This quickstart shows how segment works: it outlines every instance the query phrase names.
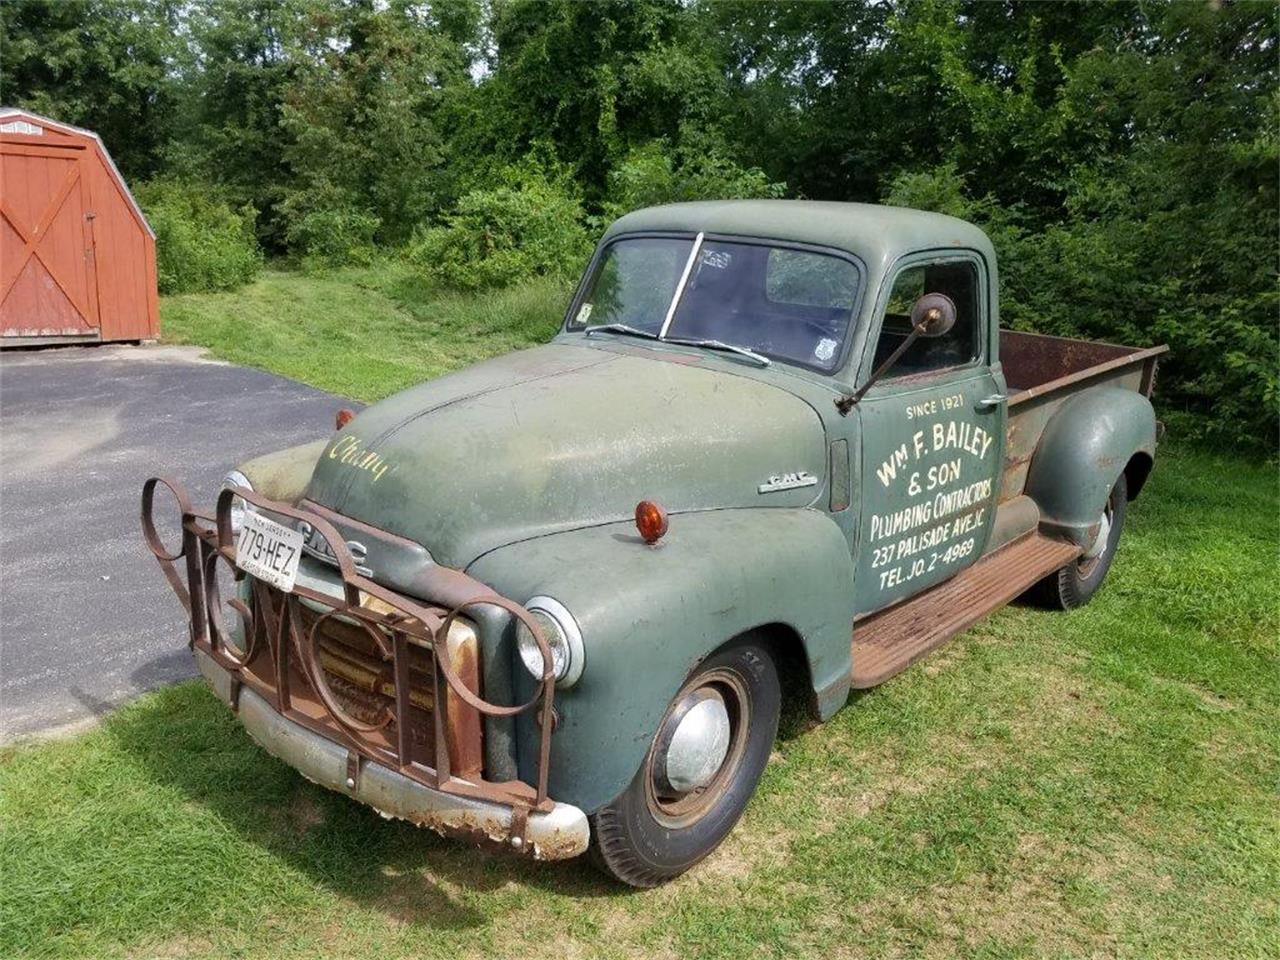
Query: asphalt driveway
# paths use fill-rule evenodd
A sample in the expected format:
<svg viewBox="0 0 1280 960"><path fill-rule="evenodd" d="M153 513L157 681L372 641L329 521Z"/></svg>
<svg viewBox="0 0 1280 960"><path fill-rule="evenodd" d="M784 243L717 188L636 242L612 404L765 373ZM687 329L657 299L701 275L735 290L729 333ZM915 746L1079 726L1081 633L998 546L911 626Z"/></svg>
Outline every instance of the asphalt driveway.
<svg viewBox="0 0 1280 960"><path fill-rule="evenodd" d="M182 611L141 539L138 522L140 488L146 477L162 472L184 481L198 505L210 505L225 472L242 459L330 433L340 398L270 374L209 361L193 348L144 346L80 348L0 353L0 740L51 730L90 719L148 689L193 676Z"/></svg>

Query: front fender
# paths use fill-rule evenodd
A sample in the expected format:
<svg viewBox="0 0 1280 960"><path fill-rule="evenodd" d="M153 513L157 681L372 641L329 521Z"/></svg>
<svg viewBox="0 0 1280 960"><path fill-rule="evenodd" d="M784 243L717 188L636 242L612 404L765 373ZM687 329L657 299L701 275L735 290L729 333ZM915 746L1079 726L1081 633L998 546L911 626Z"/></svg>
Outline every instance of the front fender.
<svg viewBox="0 0 1280 960"><path fill-rule="evenodd" d="M533 539L495 550L474 562L466 572L519 602L540 594L554 597L574 613L584 636L585 669L577 684L555 696L560 719L552 739L551 796L592 812L621 793L639 768L668 703L696 664L731 638L761 625L780 625L799 639L823 717L836 711L848 695L854 571L846 539L831 518L815 510L770 508L709 511L672 516L668 535L654 547L644 544L631 524L609 524ZM532 777L536 742L530 717L524 717L519 734L522 777ZM512 668L522 700L531 692L531 679L515 656Z"/></svg>
<svg viewBox="0 0 1280 960"><path fill-rule="evenodd" d="M249 479L254 491L273 500L294 504L303 496L316 464L328 443L327 438L265 454L247 461L236 467Z"/></svg>
<svg viewBox="0 0 1280 960"><path fill-rule="evenodd" d="M1154 458L1157 432L1155 414L1149 399L1136 392L1115 387L1100 387L1087 390L1063 403L1047 423L1031 463L1025 490L1040 507L1043 528L1087 548L1113 485L1137 453Z"/></svg>

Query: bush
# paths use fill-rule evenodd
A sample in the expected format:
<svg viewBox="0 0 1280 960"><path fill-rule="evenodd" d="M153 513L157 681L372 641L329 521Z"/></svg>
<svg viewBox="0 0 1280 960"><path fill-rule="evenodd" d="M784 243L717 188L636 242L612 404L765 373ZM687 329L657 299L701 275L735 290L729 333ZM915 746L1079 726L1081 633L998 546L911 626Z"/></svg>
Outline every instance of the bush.
<svg viewBox="0 0 1280 960"><path fill-rule="evenodd" d="M786 183L772 182L760 169L743 167L711 148L674 155L665 142L657 139L633 150L608 174L608 196L603 209L609 219L646 206L693 200L777 198L785 195Z"/></svg>
<svg viewBox="0 0 1280 960"><path fill-rule="evenodd" d="M338 267L367 265L373 261L375 253L374 237L380 225L379 219L366 211L350 207L335 206L312 209L290 220L286 229L286 241L291 252L299 255L303 268L311 273Z"/></svg>
<svg viewBox="0 0 1280 960"><path fill-rule="evenodd" d="M235 211L211 185L176 181L157 181L141 186L134 192L156 235L158 287L164 294L230 290L252 281L262 268L262 255L255 236L256 210L248 204Z"/></svg>
<svg viewBox="0 0 1280 960"><path fill-rule="evenodd" d="M1250 239L1274 234L1274 210L1266 194L1239 189L1224 178L1200 204L1159 202L1159 188L1174 178L1161 176L1158 168L1135 162L1121 175L1101 179L1079 171L1062 221L1033 230L1018 224L1018 211L1004 210L989 197L976 200L966 197L963 177L949 164L926 172L901 175L892 181L886 202L952 214L972 221L985 228L1000 258L1001 322L1014 329L1142 346L1166 343L1171 352L1161 363L1156 404L1184 435L1274 451L1280 384L1273 251L1259 251Z"/></svg>
<svg viewBox="0 0 1280 960"><path fill-rule="evenodd" d="M553 168L549 174L541 164L527 163L502 170L495 185L471 190L463 195L442 225L418 231L408 246L407 257L430 282L443 287L470 290L504 286L535 276L562 278L577 274L590 250L581 201L568 178Z"/></svg>

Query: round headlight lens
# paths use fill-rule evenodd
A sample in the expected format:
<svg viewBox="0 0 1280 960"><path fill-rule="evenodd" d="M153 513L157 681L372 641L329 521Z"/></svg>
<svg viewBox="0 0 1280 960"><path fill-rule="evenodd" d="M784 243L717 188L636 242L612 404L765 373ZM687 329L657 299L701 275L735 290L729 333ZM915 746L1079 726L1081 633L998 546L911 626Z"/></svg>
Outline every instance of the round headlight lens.
<svg viewBox="0 0 1280 960"><path fill-rule="evenodd" d="M552 670L559 687L571 686L581 674L584 664L584 655L581 634L576 621L568 610L552 597L533 597L525 605L540 628L552 655ZM544 668L543 656L531 631L522 623L518 623L517 630L518 652L525 667L535 679L541 680Z"/></svg>
<svg viewBox="0 0 1280 960"><path fill-rule="evenodd" d="M229 518L233 535L238 533L243 522L244 514L254 508L239 496L232 498ZM239 471L233 470L223 478L222 485L224 489L238 487L253 489L252 485L246 476Z"/></svg>
<svg viewBox="0 0 1280 960"><path fill-rule="evenodd" d="M567 672L569 657L566 640L556 621L542 610L531 610L532 617L537 622L550 649L553 663L553 672L557 680L563 679ZM541 678L545 664L544 657L535 640L533 634L523 622L518 624L518 641L520 656L526 668L536 678Z"/></svg>

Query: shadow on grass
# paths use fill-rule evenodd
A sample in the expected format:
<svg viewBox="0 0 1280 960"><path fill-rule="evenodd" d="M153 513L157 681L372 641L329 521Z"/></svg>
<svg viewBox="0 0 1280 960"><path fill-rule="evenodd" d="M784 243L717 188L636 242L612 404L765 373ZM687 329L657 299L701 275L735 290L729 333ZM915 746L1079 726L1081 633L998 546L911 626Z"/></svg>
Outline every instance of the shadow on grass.
<svg viewBox="0 0 1280 960"><path fill-rule="evenodd" d="M388 820L356 801L314 785L254 744L228 709L197 681L161 691L107 718L104 733L157 784L180 790L194 806L208 811L244 839L336 895L382 913L400 923L446 930L484 927L493 920L491 912L476 909L469 894L529 888L575 898L624 895L629 892L598 875L584 859L560 863L539 863L484 850L462 841L446 839L402 821Z"/></svg>

